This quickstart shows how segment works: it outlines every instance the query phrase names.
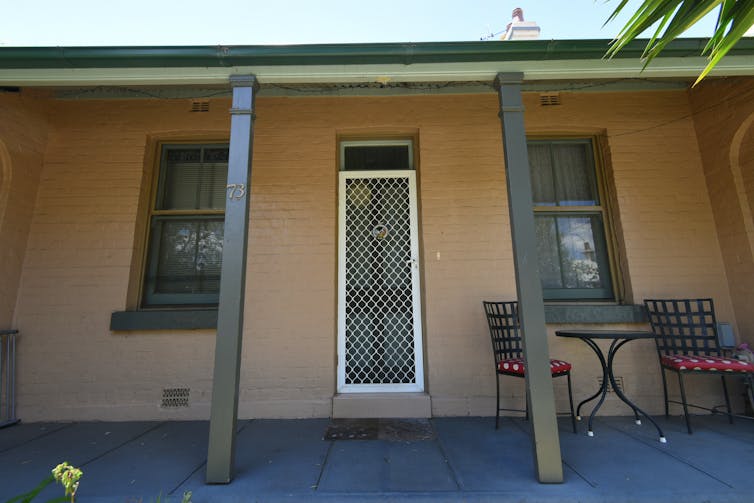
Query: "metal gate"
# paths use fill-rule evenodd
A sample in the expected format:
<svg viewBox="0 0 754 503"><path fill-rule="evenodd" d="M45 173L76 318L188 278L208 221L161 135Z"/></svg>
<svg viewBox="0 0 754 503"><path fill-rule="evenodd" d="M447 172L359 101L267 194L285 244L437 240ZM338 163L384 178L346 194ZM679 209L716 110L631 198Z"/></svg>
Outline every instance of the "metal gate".
<svg viewBox="0 0 754 503"><path fill-rule="evenodd" d="M17 330L0 330L0 428L6 426L17 423L15 404L15 367L16 345Z"/></svg>
<svg viewBox="0 0 754 503"><path fill-rule="evenodd" d="M415 171L340 172L339 239L339 293L338 392L423 391L423 379L416 204Z"/></svg>

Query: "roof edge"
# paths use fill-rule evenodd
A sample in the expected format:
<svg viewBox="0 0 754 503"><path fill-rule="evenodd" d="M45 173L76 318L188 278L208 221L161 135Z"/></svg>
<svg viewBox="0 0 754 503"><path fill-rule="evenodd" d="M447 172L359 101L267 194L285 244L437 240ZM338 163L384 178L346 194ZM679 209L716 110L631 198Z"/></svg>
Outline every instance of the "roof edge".
<svg viewBox="0 0 754 503"><path fill-rule="evenodd" d="M473 62L590 59L603 59L611 41L602 39L582 40L469 41L451 42L284 45L155 46L85 47L0 47L0 69L127 68L161 68L305 65L398 64ZM708 40L701 38L675 39L666 47L660 57L698 57ZM614 59L641 58L647 40L635 40L624 48ZM754 39L742 39L728 55L754 55Z"/></svg>

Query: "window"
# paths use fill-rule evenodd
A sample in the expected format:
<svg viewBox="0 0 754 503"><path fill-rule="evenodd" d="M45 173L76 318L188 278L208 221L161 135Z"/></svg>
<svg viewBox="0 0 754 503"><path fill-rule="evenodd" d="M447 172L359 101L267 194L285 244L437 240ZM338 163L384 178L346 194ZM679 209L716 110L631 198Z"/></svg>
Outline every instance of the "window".
<svg viewBox="0 0 754 503"><path fill-rule="evenodd" d="M377 140L375 141L341 141L341 171L394 170L413 170L412 140Z"/></svg>
<svg viewBox="0 0 754 503"><path fill-rule="evenodd" d="M223 243L224 215L228 164L228 146L224 144L202 145L162 145L154 200L150 209L148 245L142 303L144 307L179 305L214 305L218 303Z"/></svg>
<svg viewBox="0 0 754 503"><path fill-rule="evenodd" d="M529 140L528 145L540 273L545 300L569 300L614 299L606 232L606 209L603 202L592 141L588 139L572 140Z"/></svg>

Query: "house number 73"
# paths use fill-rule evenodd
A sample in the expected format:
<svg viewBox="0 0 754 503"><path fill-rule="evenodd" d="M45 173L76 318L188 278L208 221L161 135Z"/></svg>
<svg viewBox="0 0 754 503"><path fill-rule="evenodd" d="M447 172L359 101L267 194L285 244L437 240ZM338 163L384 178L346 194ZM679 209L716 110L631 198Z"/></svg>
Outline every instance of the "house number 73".
<svg viewBox="0 0 754 503"><path fill-rule="evenodd" d="M246 194L246 184L228 184L226 187L227 191L227 195L228 199L233 200L240 200L244 198Z"/></svg>

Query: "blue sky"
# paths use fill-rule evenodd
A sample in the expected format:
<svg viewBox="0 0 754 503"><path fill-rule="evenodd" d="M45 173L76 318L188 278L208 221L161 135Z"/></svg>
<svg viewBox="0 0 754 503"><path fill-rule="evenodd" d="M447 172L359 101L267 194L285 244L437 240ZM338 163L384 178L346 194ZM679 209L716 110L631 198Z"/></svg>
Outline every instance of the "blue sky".
<svg viewBox="0 0 754 503"><path fill-rule="evenodd" d="M164 1L156 0L130 0L120 4L104 1L80 0L38 0L25 2L19 0L3 4L0 20L0 44L8 46L155 45L227 45L451 41L478 40L488 34L503 31L515 7L523 7L527 21L536 21L541 28L541 39L612 38L622 25L618 20L601 27L619 0L517 0L513 1L471 0L382 0L376 1L354 0L229 0L213 3L203 0ZM708 18L688 36L711 36L713 20ZM638 5L639 0L633 0L629 5Z"/></svg>

